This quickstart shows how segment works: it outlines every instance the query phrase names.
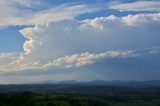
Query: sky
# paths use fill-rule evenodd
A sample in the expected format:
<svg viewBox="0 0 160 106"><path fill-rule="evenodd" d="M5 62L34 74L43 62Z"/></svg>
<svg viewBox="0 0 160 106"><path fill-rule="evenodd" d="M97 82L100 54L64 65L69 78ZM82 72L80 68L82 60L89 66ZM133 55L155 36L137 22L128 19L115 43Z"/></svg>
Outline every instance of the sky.
<svg viewBox="0 0 160 106"><path fill-rule="evenodd" d="M72 80L84 81L97 80L160 80L160 35L160 0L10 0L9 2L6 0L1 0L0 3L0 67L0 84L6 84L29 83L35 82L53 80L53 81Z"/></svg>

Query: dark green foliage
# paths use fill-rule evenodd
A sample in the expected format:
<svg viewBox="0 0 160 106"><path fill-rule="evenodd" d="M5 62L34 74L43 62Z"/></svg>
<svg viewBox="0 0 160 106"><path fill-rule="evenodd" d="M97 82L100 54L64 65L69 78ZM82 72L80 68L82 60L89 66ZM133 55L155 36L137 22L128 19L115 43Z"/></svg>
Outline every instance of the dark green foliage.
<svg viewBox="0 0 160 106"><path fill-rule="evenodd" d="M32 100L32 93L28 92L24 92L22 93L18 93L4 94L0 94L0 106L34 106L34 104Z"/></svg>
<svg viewBox="0 0 160 106"><path fill-rule="evenodd" d="M160 106L160 88L132 88L118 87L98 86L75 85L70 85L72 86L67 85L63 85L58 89L46 89L40 90L40 89L36 91L35 88L32 92L32 86L29 91L22 91L24 90L17 92L18 91L10 92L6 92L0 93L0 106Z"/></svg>

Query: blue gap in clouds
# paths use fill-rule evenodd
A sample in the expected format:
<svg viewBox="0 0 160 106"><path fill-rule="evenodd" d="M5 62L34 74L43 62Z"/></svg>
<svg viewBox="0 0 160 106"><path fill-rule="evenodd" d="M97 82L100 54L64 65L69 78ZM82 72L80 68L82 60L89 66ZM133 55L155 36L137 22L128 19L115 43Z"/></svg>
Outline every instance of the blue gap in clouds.
<svg viewBox="0 0 160 106"><path fill-rule="evenodd" d="M70 3L68 4L72 3L70 4L74 3L78 3L91 4L101 3L114 1L116 0L47 0L46 2L49 4L56 5L66 4L67 2L67 4Z"/></svg>
<svg viewBox="0 0 160 106"><path fill-rule="evenodd" d="M130 15L143 14L158 13L156 12L142 11L125 11L121 12L117 10L109 9L101 9L101 10L94 12L82 14L76 17L77 21L78 20L93 19L97 17L107 17L111 15L116 15L114 16L121 17L126 16L130 14Z"/></svg>
<svg viewBox="0 0 160 106"><path fill-rule="evenodd" d="M23 43L25 42L25 38L20 34L19 30L23 29L25 27L20 26L22 27L18 26L13 26L15 27L11 26L13 27L3 28L5 29L0 29L0 52L22 52L23 50Z"/></svg>

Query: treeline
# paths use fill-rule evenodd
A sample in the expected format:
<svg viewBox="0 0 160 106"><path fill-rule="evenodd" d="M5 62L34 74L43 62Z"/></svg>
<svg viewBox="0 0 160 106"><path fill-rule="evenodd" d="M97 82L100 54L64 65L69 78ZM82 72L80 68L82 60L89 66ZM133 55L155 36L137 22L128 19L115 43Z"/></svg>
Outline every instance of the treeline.
<svg viewBox="0 0 160 106"><path fill-rule="evenodd" d="M0 106L34 106L33 98L31 97L33 97L32 93L28 92L25 92L21 93L1 93L0 96Z"/></svg>
<svg viewBox="0 0 160 106"><path fill-rule="evenodd" d="M0 93L0 106L160 106L160 88L128 88L100 86L85 86L69 87L65 88L65 86L60 89L52 89L54 90L48 89L44 90L40 90L34 91L36 90L22 91L6 92Z"/></svg>
<svg viewBox="0 0 160 106"><path fill-rule="evenodd" d="M39 94L34 93L30 92L29 92L25 91L27 92L15 93L1 93L0 96L0 106L110 106L107 103L99 101L85 100L77 100L71 98L73 97L67 98L66 99L64 94L63 96L64 96L63 98L59 97L53 98Z"/></svg>

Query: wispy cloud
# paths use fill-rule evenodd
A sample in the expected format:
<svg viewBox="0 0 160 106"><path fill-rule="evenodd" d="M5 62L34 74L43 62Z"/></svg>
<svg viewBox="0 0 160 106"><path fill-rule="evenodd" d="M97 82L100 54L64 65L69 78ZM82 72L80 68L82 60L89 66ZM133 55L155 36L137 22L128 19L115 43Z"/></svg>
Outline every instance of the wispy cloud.
<svg viewBox="0 0 160 106"><path fill-rule="evenodd" d="M16 53L16 52L11 53L3 52L4 53L0 53L0 68L3 64L4 65L11 63L11 62L16 60L19 59L20 53Z"/></svg>
<svg viewBox="0 0 160 106"><path fill-rule="evenodd" d="M101 53L90 53L88 52L80 54L75 54L68 56L62 57L52 61L47 64L46 64L41 68L46 69L58 67L63 67L67 68L76 67L80 67L85 65L92 64L97 61L102 59L111 58L119 58L132 57L137 56L136 52L135 54L134 51L107 51L109 52Z"/></svg>
<svg viewBox="0 0 160 106"><path fill-rule="evenodd" d="M75 18L73 17L77 17L76 16L84 13L96 11L99 8L95 7L82 4L63 4L58 6L54 6L54 7L41 10L41 9L38 11L34 11L33 7L36 7L33 5L38 5L40 9L41 7L41 2L38 0L24 0L23 2L20 0L12 0L9 2L5 0L1 0L0 3L0 7L1 11L0 14L2 14L0 17L0 27L14 26L19 25L31 25L42 24L46 24L49 22L54 22L64 20L70 20Z"/></svg>
<svg viewBox="0 0 160 106"><path fill-rule="evenodd" d="M138 2L124 3L113 3L112 6L111 4L109 8L112 9L116 9L122 11L149 11L156 12L160 12L160 2L158 1L136 1Z"/></svg>
<svg viewBox="0 0 160 106"><path fill-rule="evenodd" d="M97 61L102 59L113 58L126 58L138 56L139 54L133 51L106 51L108 52L100 53L93 53L85 52L87 53L75 54L69 55L62 57L59 58L49 62L45 64L41 64L37 61L31 61L25 64L21 63L19 63L18 58L13 58L15 55L12 56L13 60L15 60L16 61L12 61L10 64L6 65L5 64L0 66L1 67L1 71L2 73L9 72L17 71L30 70L46 70L56 68L65 68L80 67L85 65L92 64Z"/></svg>

